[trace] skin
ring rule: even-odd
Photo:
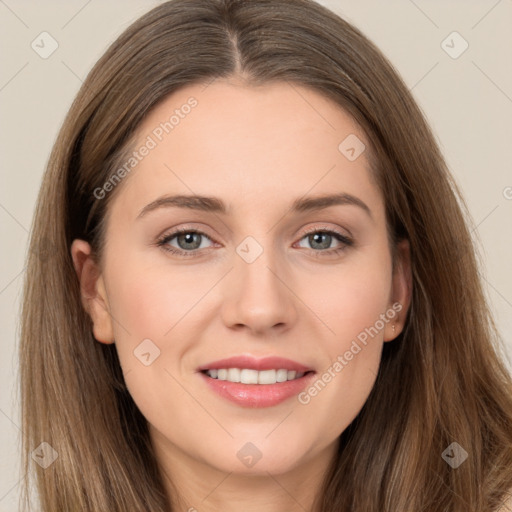
[[[365,141],[364,133],[340,107],[312,90],[283,82],[253,88],[234,80],[218,80],[207,87],[195,84],[175,92],[154,109],[139,128],[139,148],[155,128],[193,95],[199,103],[124,179],[109,207],[105,251],[99,265],[94,264],[89,243],[75,239],[71,252],[81,284],[83,303],[93,320],[95,338],[102,343],[115,343],[130,394],[148,421],[161,471],[180,489],[179,510],[267,511],[272,512],[313,510],[314,500],[337,446],[338,437],[361,410],[376,380],[383,343],[392,341],[402,330],[411,295],[409,244],[399,246],[399,264],[394,274],[386,230],[384,200],[369,173],[366,152],[351,162],[337,148],[350,133]],[[196,371],[199,366],[230,355],[283,356],[311,367],[320,375],[348,350],[357,335],[372,325],[396,302],[404,308],[305,406],[294,397],[274,407],[252,409],[240,407],[210,391]],[[141,209],[164,194],[194,194],[220,197],[228,206],[228,215],[173,207],[162,207],[136,219]],[[293,199],[331,193],[348,192],[367,203],[372,217],[355,205],[337,205],[317,211],[292,214],[290,208]],[[206,232],[194,257],[174,256],[155,244],[158,239],[178,226]],[[316,242],[304,232],[307,228],[334,229],[355,240],[339,254],[325,254],[343,245],[334,238]],[[160,348],[160,356],[146,367],[132,353],[145,338]],[[264,252],[249,264],[235,250],[248,235],[255,239]],[[261,459],[250,468],[241,463],[236,453],[249,441],[261,451]],[[188,252],[186,242],[175,237],[168,245]]]

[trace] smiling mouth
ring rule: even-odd
[[[214,369],[202,370],[202,373],[213,379],[235,383],[253,385],[255,384],[268,385],[296,380],[301,378],[308,374],[315,373],[312,371],[302,372],[298,372],[294,370],[280,369],[273,369],[260,371],[252,369],[228,368],[222,368],[218,369]]]

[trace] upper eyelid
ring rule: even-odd
[[[324,231],[329,232],[333,232],[339,234],[348,238],[353,238],[353,236],[351,232],[346,228],[336,228],[328,226],[324,226],[320,225],[322,226],[315,226],[308,228],[307,227],[303,233],[303,236],[305,236],[311,232],[315,232],[318,231],[322,232]],[[345,235],[340,231],[346,231],[348,235]]]
[[[209,239],[214,243],[218,243],[215,238],[211,236],[201,228],[189,227],[179,227],[172,230],[168,233],[162,235],[158,238],[159,240],[172,239],[182,233],[194,232],[201,235],[201,236],[205,236]],[[348,235],[343,234],[340,229],[339,229],[324,225],[314,226],[306,228],[302,233],[299,239],[300,240],[308,235],[313,232],[331,232],[339,235],[346,238],[353,239],[352,235],[348,229],[344,228],[345,231],[347,231]]]

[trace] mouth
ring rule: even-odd
[[[299,394],[312,381],[316,371],[311,368],[292,360],[278,357],[268,357],[259,359],[248,356],[239,356],[212,362],[197,369],[198,373],[209,389],[222,398],[243,407],[258,408],[275,406]]]
[[[204,370],[200,372],[212,379],[234,383],[238,383],[248,385],[270,385],[299,379],[309,374],[314,373],[312,370],[304,372],[302,371],[288,370],[283,368],[258,371],[258,370],[247,368],[220,368]]]
[[[211,362],[198,368],[197,371],[217,371],[217,375],[209,375],[213,378],[218,378],[218,372],[221,371],[221,375],[224,375],[223,370],[230,371],[235,377],[237,373],[232,370],[248,371],[253,370],[260,372],[267,371],[271,371],[280,372],[279,377],[284,380],[284,371],[294,371],[297,373],[305,373],[314,369],[312,368],[293,360],[275,356],[270,356],[259,358],[247,354],[227,358]]]

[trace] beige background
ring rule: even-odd
[[[322,0],[323,4],[333,9],[365,32],[386,54],[404,78],[428,118],[457,181],[461,186],[474,220],[474,235],[483,255],[482,276],[504,340],[507,360],[512,369],[512,272],[511,268],[512,202],[512,150],[510,121],[512,117],[512,0],[478,0],[436,1],[416,0],[372,1]],[[0,71],[1,149],[0,225],[3,251],[0,278],[0,318],[2,325],[0,369],[2,380],[0,391],[0,512],[16,512],[20,478],[18,474],[19,428],[19,410],[17,398],[17,371],[18,315],[25,254],[34,206],[44,166],[62,120],[83,79],[106,48],[133,20],[160,2],[124,0],[107,1],[87,0],[46,1],[0,0],[0,33],[2,64]],[[440,43],[456,30],[470,46],[456,60],[446,53]],[[42,59],[30,45],[45,30],[60,45],[50,57]],[[446,41],[456,53],[462,48],[463,40],[451,37]]]

